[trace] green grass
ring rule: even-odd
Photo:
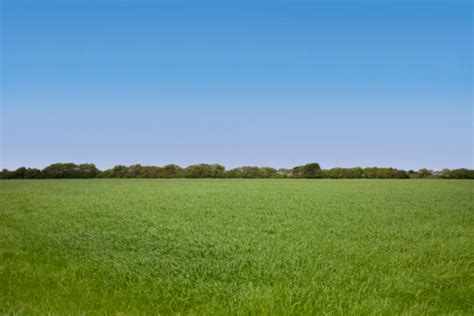
[[[168,314],[172,313],[213,315],[242,314],[412,314],[444,314],[473,315],[474,308],[474,181],[414,180],[195,180],[40,180],[36,181],[0,181],[0,313],[41,314],[48,313],[71,314]]]

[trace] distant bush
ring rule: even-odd
[[[448,178],[453,179],[474,179],[474,170],[464,169],[453,169],[455,170],[451,170],[448,175]]]
[[[205,164],[198,164],[196,165],[191,165],[184,169],[184,176],[188,178],[224,178],[225,176],[225,167],[222,166],[217,164],[211,164],[213,165]]]
[[[217,164],[199,164],[191,165],[183,169],[179,165],[169,164],[162,167],[154,166],[143,166],[139,164],[128,166],[120,165],[101,171],[93,164],[56,163],[40,169],[21,167],[13,171],[3,169],[0,173],[0,179],[36,179],[91,178],[242,178],[246,179],[253,178],[301,178],[312,179],[317,178],[340,179],[398,179],[421,178],[456,179],[474,179],[474,170],[468,169],[443,169],[439,171],[432,171],[425,168],[415,171],[411,170],[407,171],[398,169],[373,167],[365,168],[358,167],[352,168],[335,168],[323,170],[318,163],[311,163],[295,167],[291,169],[275,169],[271,167],[244,166],[226,171],[224,166]]]
[[[422,169],[420,169],[417,174],[418,174],[419,179],[420,178],[426,178],[431,177],[433,176],[433,172],[425,168]]]
[[[319,164],[317,163],[310,163],[305,165],[299,166],[293,168],[292,173],[293,177],[298,178],[323,178],[324,174]]]
[[[325,177],[335,179],[349,178],[350,179],[360,178],[364,178],[364,170],[361,168],[356,167],[358,168],[333,168],[329,170],[325,171]]]
[[[41,171],[42,178],[95,178],[99,172],[99,171],[94,164],[83,164],[77,165],[73,163],[57,163],[49,166],[45,168]]]

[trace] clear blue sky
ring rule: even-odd
[[[212,1],[72,1],[24,1],[2,0],[1,56],[2,102],[1,168],[11,168],[22,166],[43,167],[54,162],[95,162],[101,169],[120,164],[162,165],[173,162],[183,166],[199,162],[220,163],[228,167],[247,165],[286,167],[313,161],[319,162],[323,167],[386,166],[409,169],[473,167],[473,1]]]

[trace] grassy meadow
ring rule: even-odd
[[[39,314],[199,314],[208,315],[253,314],[303,315],[316,314],[441,314],[474,315],[474,181],[414,180],[107,180],[91,180],[48,180],[0,181],[0,313]]]

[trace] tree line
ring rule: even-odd
[[[156,166],[144,166],[137,164],[128,166],[120,165],[101,171],[94,164],[56,163],[41,169],[21,167],[12,171],[4,169],[0,172],[0,179],[63,179],[70,178],[79,179],[102,178],[297,178],[304,178],[308,179],[315,178],[342,179],[399,179],[422,178],[457,179],[474,179],[474,170],[468,169],[445,169],[438,171],[423,169],[417,171],[411,170],[407,171],[393,168],[379,168],[375,167],[365,168],[358,167],[352,168],[342,168],[322,169],[318,163],[310,163],[289,169],[283,168],[277,169],[270,167],[247,166],[226,170],[224,166],[217,164],[196,164],[183,168],[173,163],[162,167]]]

